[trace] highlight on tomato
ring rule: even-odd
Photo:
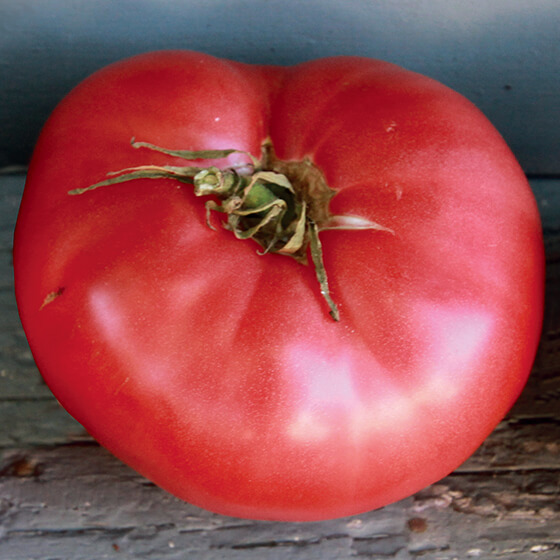
[[[331,57],[289,67],[248,65],[189,51],[161,51],[137,56],[103,68],[77,86],[58,106],[41,132],[30,166],[15,233],[14,258],[17,301],[23,325],[38,368],[59,402],[108,450],[162,488],[195,505],[221,514],[254,519],[311,521],[353,515],[393,503],[448,475],[472,454],[510,409],[528,378],[538,343],[543,312],[544,258],[539,214],[525,175],[499,133],[470,101],[434,80],[386,62],[360,57]]]

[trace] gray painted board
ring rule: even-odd
[[[556,0],[351,0],[108,0],[49,0],[0,0],[0,167],[26,164],[42,124],[59,100],[84,77],[108,63],[138,53],[156,49],[187,48],[248,63],[293,64],[314,58],[336,55],[361,55],[384,59],[428,75],[461,92],[482,109],[507,140],[527,173],[535,175],[560,175],[560,3]]]

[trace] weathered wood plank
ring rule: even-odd
[[[276,560],[393,559],[462,560],[470,558],[520,560],[560,560],[560,222],[560,181],[533,181],[544,220],[547,254],[547,308],[540,348],[530,380],[512,411],[470,459],[446,479],[397,504],[361,516],[324,523],[300,524],[253,522],[214,515],[177,500],[134,472],[93,442],[80,425],[61,408],[38,373],[20,325],[14,300],[11,261],[11,237],[23,184],[23,176],[0,177],[0,559],[5,560],[88,560],[106,558]]]
[[[80,426],[59,407],[37,371],[18,318],[13,289],[13,274],[11,266],[11,251],[12,235],[25,177],[21,175],[0,175],[0,429],[0,446],[25,445],[60,444],[75,441],[76,437],[83,439]],[[518,430],[520,419],[542,419],[546,423],[552,420],[560,420],[560,223],[556,223],[560,210],[560,180],[532,180],[532,185],[539,203],[546,233],[548,265],[547,310],[541,345],[532,376],[518,402],[501,428]],[[554,425],[542,429],[536,424],[526,424],[524,436],[534,430],[533,445],[545,448],[549,441],[542,441],[543,434],[550,429],[551,437],[556,437],[557,429]],[[487,447],[496,447],[494,440],[505,441],[507,437],[493,435]],[[33,409],[33,400],[38,402],[35,413],[29,414]]]
[[[92,441],[91,437],[85,433],[83,427],[64,411],[55,399],[51,398],[25,400],[17,399],[12,401],[0,400],[0,421],[4,423],[0,432],[0,448],[9,448],[25,446],[46,445],[60,445],[76,441]]]
[[[559,470],[506,473],[490,476],[485,473],[455,474],[409,498],[386,508],[355,517],[319,523],[275,523],[246,521],[212,514],[178,500],[151,484],[95,444],[4,452],[0,479],[0,559],[104,558],[243,558],[282,559],[295,558],[316,559],[382,558],[409,559],[417,557],[439,559],[466,558],[551,559],[560,557],[560,503],[558,499],[560,476]]]

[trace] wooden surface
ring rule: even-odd
[[[560,40],[560,0],[165,0],[48,0],[0,0],[0,166],[27,163],[38,133],[49,113],[67,92],[90,73],[118,59],[151,50],[175,48],[190,49],[243,62],[287,65],[332,55],[360,55],[386,60],[439,80],[474,102],[488,117],[507,140],[527,173],[560,175]]]
[[[252,522],[211,514],[175,499],[132,471],[92,441],[82,428],[61,409],[41,379],[35,367],[18,318],[14,299],[11,260],[12,234],[25,176],[0,174],[0,560],[186,559],[199,560],[367,560],[460,560],[467,559],[544,560],[560,559],[560,180],[532,180],[543,218],[547,255],[547,307],[542,342],[529,383],[515,407],[473,457],[446,479],[399,503],[356,517],[311,524]]]

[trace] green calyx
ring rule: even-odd
[[[340,318],[338,309],[331,296],[319,236],[320,231],[326,229],[370,229],[392,231],[374,222],[354,216],[331,216],[328,209],[329,201],[335,193],[327,184],[320,170],[309,161],[287,162],[276,159],[270,142],[264,143],[262,157],[259,161],[249,153],[236,150],[218,150],[196,151],[171,150],[133,139],[131,145],[135,148],[145,148],[189,161],[205,159],[223,159],[234,153],[241,153],[249,156],[251,163],[243,168],[228,167],[164,166],[146,165],[108,173],[108,178],[90,186],[69,191],[71,195],[81,194],[106,186],[144,178],[166,178],[193,185],[195,196],[213,196],[205,205],[207,226],[215,230],[211,223],[212,211],[223,213],[228,218],[221,224],[239,239],[254,239],[263,249],[259,254],[274,253],[289,256],[304,264],[308,263],[307,253],[309,249],[322,296],[328,305],[331,317],[337,322]]]

